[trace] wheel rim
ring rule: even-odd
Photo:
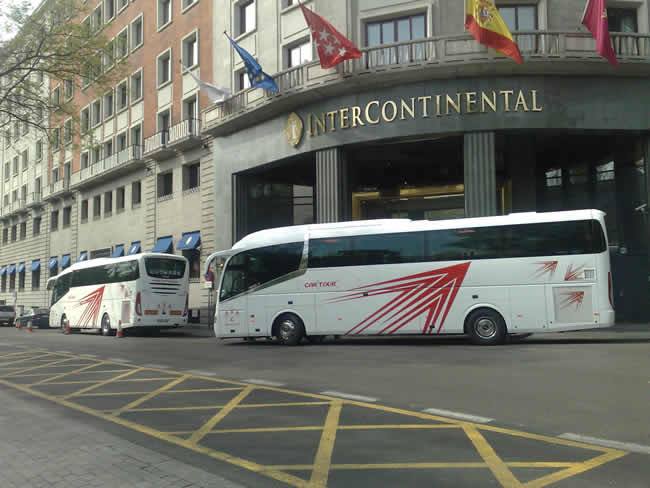
[[[494,337],[497,333],[497,325],[491,318],[484,317],[477,320],[474,328],[477,335],[483,339],[490,339]]]
[[[296,331],[296,325],[293,321],[289,320],[284,320],[280,325],[280,335],[282,340],[289,340],[295,335]]]

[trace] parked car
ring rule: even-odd
[[[49,309],[45,308],[33,308],[31,309],[27,309],[24,314],[16,318],[16,322],[22,326],[20,327],[27,327],[31,323],[32,328],[49,328]]]
[[[13,326],[16,318],[16,314],[15,307],[10,305],[0,305],[0,325],[4,325]]]

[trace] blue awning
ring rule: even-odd
[[[23,262],[19,263],[17,269],[17,273],[20,274],[25,272],[25,264],[26,263]]]
[[[139,241],[133,241],[129,250],[128,254],[131,255],[139,254],[141,251],[141,242]]]
[[[156,243],[154,247],[151,252],[156,253],[166,253],[171,254],[173,251],[173,236],[162,237],[158,238]]]
[[[58,258],[56,257],[51,257],[49,261],[48,266],[50,270],[51,271],[57,268],[58,266]]]
[[[84,261],[88,259],[88,255],[87,251],[82,251],[79,256],[78,261],[79,262],[80,262]]]
[[[199,230],[194,232],[183,233],[182,237],[177,245],[177,250],[194,250],[198,248],[201,244],[201,236]]]
[[[31,270],[32,272],[39,271],[40,269],[40,259],[35,259],[37,260],[33,260],[31,266]]]
[[[115,258],[124,256],[124,250],[125,246],[122,244],[118,244],[120,245],[116,245],[113,252],[112,257]]]
[[[7,270],[7,274],[11,275],[15,274],[16,270],[16,265],[14,264],[10,264],[12,265],[9,265]]]
[[[68,268],[71,264],[71,258],[70,254],[66,254],[61,256],[61,266],[62,270]]]
[[[4,276],[6,274],[7,268],[7,267],[2,266],[4,267],[0,267],[0,276]]]

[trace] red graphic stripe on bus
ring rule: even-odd
[[[572,291],[574,292],[563,293],[562,295],[565,297],[560,304],[560,307],[563,309],[567,308],[573,305],[575,305],[576,310],[582,306],[585,296],[585,291]]]
[[[552,279],[559,263],[556,259],[555,261],[546,261],[534,263],[538,266],[538,268],[534,275],[535,278],[540,278],[545,275],[549,275]]]
[[[106,286],[102,286],[91,293],[82,298],[77,306],[78,307],[86,306],[79,320],[78,326],[84,327],[87,326],[92,326],[96,325],[97,320],[100,310],[104,292]]]
[[[470,262],[386,281],[363,286],[342,297],[332,300],[331,303],[355,300],[367,297],[389,294],[398,294],[382,306],[366,317],[346,333],[357,335],[373,327],[382,328],[377,331],[378,334],[393,334],[421,316],[426,316],[422,333],[432,333],[435,327],[439,334],[469,268]]]
[[[583,271],[584,267],[584,265],[580,266],[576,268],[573,268],[573,265],[569,265],[564,278],[565,281],[574,281],[582,279],[580,276]]]

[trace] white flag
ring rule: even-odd
[[[199,86],[200,90],[204,91],[207,95],[211,102],[215,103],[222,102],[232,94],[228,89],[218,87],[212,84],[203,81],[196,76],[183,65],[182,66],[183,71],[191,76]]]

